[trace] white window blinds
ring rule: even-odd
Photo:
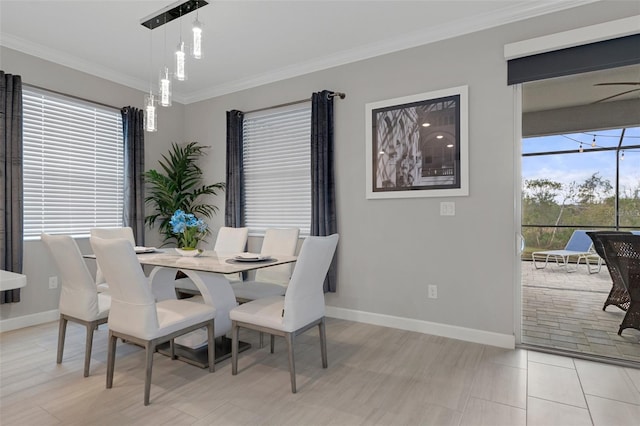
[[[90,227],[120,227],[123,223],[123,142],[121,114],[118,110],[35,88],[23,86],[24,197],[24,239],[37,239],[42,232],[78,236],[88,236]]]
[[[247,114],[243,121],[243,144],[245,191],[245,224],[249,227],[252,234],[261,234],[269,228],[299,227],[301,235],[309,235],[311,218],[311,179],[310,166],[311,102],[292,106]]]

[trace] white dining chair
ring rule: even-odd
[[[111,300],[110,296],[98,293],[94,282],[75,240],[65,235],[52,236],[47,234],[42,234],[41,239],[47,248],[55,264],[61,279],[61,288],[59,304],[59,327],[57,353],[57,363],[61,365],[64,350],[67,322],[71,321],[84,325],[86,329],[86,334],[84,368],[84,378],[89,376],[92,347],[94,330],[101,324],[107,323]]]
[[[119,228],[90,228],[90,236],[93,236],[105,239],[121,238],[128,240],[134,248],[136,244],[133,231],[131,227],[121,227]],[[108,292],[109,286],[105,279],[100,267],[99,263],[97,263],[96,276],[96,284],[99,292]]]
[[[273,296],[280,296],[284,295],[291,276],[293,264],[284,264],[259,269],[255,272],[255,276],[253,280],[241,281],[232,283],[232,287],[238,301],[245,302],[261,298]],[[299,228],[293,228],[279,229],[273,228],[266,230],[260,252],[261,256],[269,256],[277,258],[279,255],[292,256],[295,254],[297,246],[299,234]]]
[[[282,296],[276,296],[259,299],[243,304],[231,310],[230,315],[232,322],[232,374],[237,375],[238,359],[239,328],[247,328],[271,334],[271,353],[274,353],[274,336],[281,336],[286,339],[288,350],[291,387],[292,393],[296,393],[296,384],[294,354],[295,337],[317,325],[319,329],[322,364],[323,369],[328,367],[326,344],[325,319],[325,307],[323,285],[326,275],[334,255],[339,238],[338,234],[325,237],[307,237],[303,243],[286,294]]]
[[[169,342],[172,359],[175,359],[174,338],[206,326],[208,335],[208,357],[209,371],[214,372],[215,347],[214,342],[214,319],[216,315],[215,308],[205,304],[173,299],[156,302],[148,282],[136,257],[134,249],[126,239],[103,239],[91,236],[91,245],[97,258],[100,262],[105,276],[110,285],[110,291],[112,298],[112,307],[108,322],[109,328],[106,388],[112,388],[113,382],[117,338],[140,345],[146,349],[146,367],[144,397],[144,405],[149,405],[151,379],[154,353],[158,345]]]
[[[224,255],[244,253],[246,247],[248,236],[248,227],[237,228],[229,227],[221,227],[218,233],[214,247],[215,252]],[[179,292],[195,294],[199,293],[197,288],[190,278],[180,278],[175,281],[175,287]],[[225,277],[231,282],[241,281],[242,277],[240,273],[225,274]]]

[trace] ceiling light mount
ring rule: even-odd
[[[161,10],[141,19],[140,23],[145,27],[152,30],[172,21],[172,20],[177,19],[208,4],[208,2],[203,0],[189,0],[185,1],[179,1],[171,4]]]

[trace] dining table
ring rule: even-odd
[[[216,363],[230,357],[231,349],[231,340],[224,335],[231,330],[230,310],[238,305],[230,282],[224,274],[241,273],[267,267],[295,262],[298,256],[278,255],[274,257],[266,255],[249,255],[245,253],[223,253],[207,250],[196,256],[182,256],[173,248],[158,249],[151,247],[135,247],[136,255],[141,265],[153,267],[148,276],[151,289],[157,301],[177,298],[175,283],[177,271],[180,271],[192,281],[202,296],[202,301],[216,309],[215,328],[215,335],[220,337],[216,339]],[[192,347],[178,343],[174,347],[178,358],[202,368],[208,368],[207,347]],[[251,348],[248,343],[244,342],[240,345],[241,351]],[[168,343],[166,348],[159,348],[159,352],[169,354]],[[84,257],[96,259],[93,254]]]

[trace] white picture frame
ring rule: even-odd
[[[451,88],[365,104],[366,124],[365,140],[366,146],[366,199],[469,196],[468,109],[468,85]]]

